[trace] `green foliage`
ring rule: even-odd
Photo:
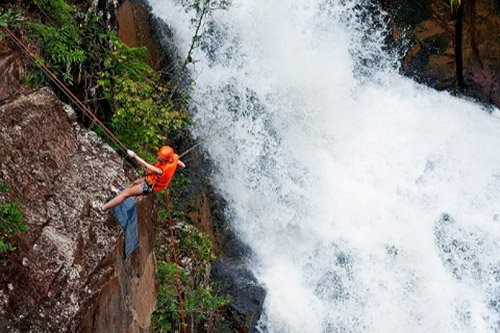
[[[452,11],[461,6],[461,0],[450,0],[450,4]]]
[[[65,23],[71,20],[72,16],[75,11],[75,7],[69,4],[64,0],[34,0],[35,5],[39,6],[40,9],[47,15],[49,15],[55,19],[56,21]]]
[[[34,2],[46,16],[50,17],[49,23],[54,22],[54,24],[29,22],[30,36],[39,41],[45,64],[67,85],[72,85],[81,78],[79,67],[82,63],[86,61],[90,52],[88,43],[85,40],[86,26],[79,25],[77,19],[81,17],[74,6],[68,4],[63,0],[35,0]],[[28,83],[34,83],[35,86],[46,82],[47,81],[37,79],[42,75],[41,69],[37,67],[33,70],[39,73],[32,73],[32,76],[24,81]]]
[[[180,173],[176,173],[175,177],[172,180],[170,187],[176,189],[182,189],[191,184],[191,180],[184,174]]]
[[[210,261],[216,259],[215,255],[212,249],[212,242],[208,234],[197,229],[192,227],[187,227],[178,231],[178,236],[180,243],[180,249],[183,255],[195,259],[195,264],[198,263],[204,264],[205,262]]]
[[[0,252],[13,251],[15,250],[15,247],[9,243],[9,239],[15,232],[22,231],[27,231],[28,229],[23,220],[21,212],[18,207],[18,203],[12,203],[0,204]],[[6,192],[10,189],[0,181],[0,192]]]
[[[30,25],[33,30],[37,32],[36,36],[43,42],[44,53],[48,55],[52,64],[71,64],[86,61],[86,54],[82,47],[83,38],[81,35],[80,29],[75,25],[65,25],[61,28],[57,28],[40,24],[31,23]]]
[[[185,306],[186,314],[194,317],[194,321],[197,323],[207,320],[209,316],[212,316],[215,311],[229,304],[231,300],[229,295],[223,296],[213,296],[214,293],[211,287],[201,287],[195,290],[189,290],[186,294],[184,305]]]
[[[111,42],[111,50],[105,55],[104,64],[106,68],[113,71],[113,74],[123,74],[134,80],[144,80],[149,78],[153,73],[152,68],[145,62],[145,58],[147,55],[147,47],[129,47],[122,43],[116,34],[108,31],[107,33],[98,35],[101,42]]]
[[[195,331],[202,325],[205,329],[216,319],[218,311],[231,302],[229,296],[217,295],[209,283],[209,278],[207,269],[215,258],[211,241],[209,235],[190,225],[186,224],[181,227],[176,227],[177,239],[178,262],[183,263],[185,267],[179,267],[180,278],[183,291],[185,316],[195,327],[191,327]],[[172,255],[170,245],[157,245],[157,274],[160,286],[156,309],[153,315],[153,332],[170,332],[180,327],[180,308],[176,286],[177,278],[175,271],[175,265],[170,259]],[[167,233],[159,236],[168,237]],[[163,248],[166,252],[159,250]]]
[[[145,61],[147,50],[143,48],[132,48],[125,45],[113,34],[108,34],[109,39],[113,44],[113,50],[104,57],[104,70],[99,74],[98,86],[102,88],[105,97],[113,103],[115,110],[111,124],[113,130],[120,140],[137,152],[152,151],[158,148],[167,141],[167,132],[179,129],[189,124],[190,119],[187,112],[177,110],[167,94],[168,89],[159,75]]]
[[[39,23],[30,23],[29,25],[32,30],[32,36],[39,40],[41,44],[43,54],[45,55],[45,60],[52,70],[60,76],[66,84],[72,85],[74,82],[74,78],[72,74],[72,70],[78,67],[76,66],[87,59],[87,53],[82,47],[83,41],[83,37],[81,33],[81,29],[75,24],[65,24],[59,28]]]
[[[181,319],[180,308],[178,302],[177,290],[175,285],[176,281],[175,264],[171,262],[168,263],[162,262],[157,263],[157,275],[159,286],[156,309],[153,315],[153,323],[155,331],[164,332],[170,332],[172,328],[171,326],[173,322],[179,321]],[[182,282],[186,280],[186,274],[184,270],[179,271]]]
[[[181,218],[185,216],[185,212],[181,209],[178,208],[176,204],[177,198],[181,197],[183,193],[187,186],[191,184],[191,180],[183,173],[177,172],[173,178],[168,188],[166,189],[171,197],[170,210],[172,218]],[[159,211],[158,216],[162,219],[168,219],[168,212],[166,208],[166,204],[164,200],[166,193],[163,191],[159,192],[156,192],[161,203],[161,207]]]
[[[34,88],[35,89],[39,89],[47,85],[47,80],[45,75],[41,69],[38,65],[35,65],[34,68],[27,72],[23,78],[23,82],[24,84]]]
[[[0,182],[0,192],[2,193],[6,193],[11,189],[6,185],[2,183],[4,182]]]
[[[0,9],[0,27],[2,26],[6,26],[15,27],[16,25],[16,21],[15,16],[10,9],[8,10],[4,10]]]
[[[154,158],[153,152],[168,141],[169,133],[188,125],[190,121],[188,113],[182,110],[185,105],[173,102],[168,94],[169,87],[162,77],[149,66],[146,61],[147,51],[145,47],[136,48],[125,46],[115,33],[107,30],[100,17],[91,12],[84,15],[79,13],[74,6],[70,5],[64,0],[35,0],[35,3],[45,15],[52,19],[47,22],[29,24],[32,37],[39,41],[45,64],[74,91],[83,91],[97,100],[107,100],[112,112],[101,118],[125,145],[147,159]],[[40,69],[36,67],[24,77],[24,82],[36,88],[47,83]],[[104,132],[95,126],[96,133],[105,136]]]
[[[173,218],[180,218],[185,216],[185,213],[183,211],[179,210],[174,210],[174,208],[171,212]]]
[[[28,229],[23,220],[21,211],[18,208],[17,203],[10,203],[6,204],[0,204],[0,252],[11,251],[15,250],[15,247],[8,242],[8,238],[16,232],[19,231],[27,231]]]

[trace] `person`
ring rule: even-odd
[[[128,155],[136,160],[140,166],[145,167],[148,171],[146,176],[135,181],[111,200],[104,204],[101,209],[104,211],[112,208],[122,203],[126,199],[131,196],[138,196],[142,194],[147,194],[165,189],[169,184],[172,177],[176,169],[184,169],[185,165],[174,152],[172,148],[168,146],[162,146],[158,152],[157,162],[153,165],[146,162],[132,151],[130,150],[127,151]]]

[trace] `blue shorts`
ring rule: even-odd
[[[149,184],[145,179],[141,184],[142,190],[143,190],[143,194],[145,194],[145,195],[153,192],[153,188],[154,186],[153,184]]]

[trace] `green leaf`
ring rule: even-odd
[[[18,204],[14,202],[15,203],[0,204],[0,252],[10,251],[14,251],[15,247],[8,243],[7,241],[10,236],[17,232],[23,231],[27,231],[28,227],[24,223],[23,219],[22,214],[18,207]]]
[[[452,10],[461,6],[461,0],[450,0],[450,5]]]

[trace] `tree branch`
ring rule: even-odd
[[[209,0],[205,0],[197,26],[188,52],[182,67],[178,74],[174,80],[173,88],[169,97],[170,100],[176,92],[181,78],[187,66],[192,60],[191,55],[195,47],[195,45],[198,40],[198,34],[203,22],[203,20],[209,9]]]

